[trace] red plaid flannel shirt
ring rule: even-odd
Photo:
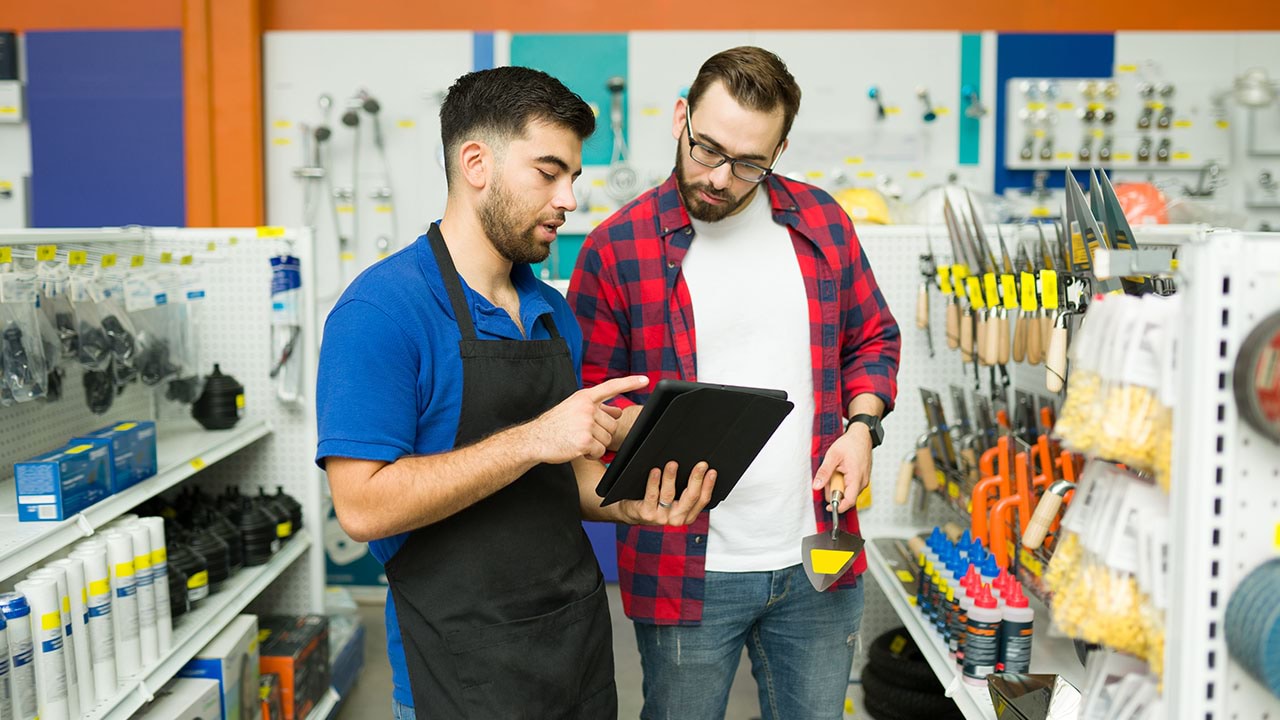
[[[673,175],[607,219],[587,237],[571,280],[568,298],[580,322],[584,336],[583,385],[588,388],[614,377],[643,373],[654,383],[663,378],[696,380],[696,348],[691,299],[680,267],[694,234]],[[828,447],[840,436],[850,400],[860,393],[875,393],[890,410],[894,402],[900,346],[899,329],[879,290],[846,212],[822,189],[772,175],[766,182],[775,222],[789,227],[809,300],[815,414],[813,424],[812,470],[815,474]],[[702,620],[708,511],[687,527],[618,526],[618,563],[625,614],[637,621],[668,625],[696,625]],[[819,532],[831,530],[822,492],[814,492],[814,507]],[[852,570],[835,587],[851,587],[866,567],[865,557],[859,556]],[[620,406],[646,402],[647,392],[617,398]],[[858,531],[856,510],[843,515],[847,531]],[[743,280],[767,282],[767,278]]]

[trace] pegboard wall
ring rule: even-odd
[[[1225,720],[1263,720],[1280,716],[1280,701],[1252,677],[1228,653],[1225,624],[1226,609],[1231,596],[1247,574],[1276,554],[1280,499],[1280,447],[1241,421],[1233,391],[1235,359],[1244,339],[1262,319],[1280,309],[1280,236],[1218,232],[1206,232],[1182,248],[1179,268],[1185,280],[1184,308],[1188,308],[1187,334],[1178,349],[1180,386],[1198,390],[1179,399],[1174,421],[1172,500],[1172,603],[1168,619],[1165,690],[1171,716]]]
[[[262,486],[270,493],[279,485],[303,505],[305,531],[313,540],[307,556],[293,565],[250,608],[277,613],[320,612],[323,608],[324,564],[322,536],[323,516],[322,487],[324,478],[312,460],[317,442],[314,412],[315,352],[306,338],[319,331],[315,313],[314,246],[308,230],[273,232],[263,239],[256,228],[156,231],[156,243],[203,250],[213,241],[220,250],[204,259],[209,305],[200,312],[202,351],[207,373],[215,363],[245,386],[246,416],[268,420],[273,433],[199,473],[192,479],[213,492],[233,485],[250,492]],[[297,402],[280,402],[269,374],[273,363],[271,348],[271,257],[286,251],[300,259],[303,295],[302,335],[294,346],[304,371],[301,383],[304,392]]]

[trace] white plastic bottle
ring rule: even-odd
[[[142,664],[148,668],[158,661],[159,648],[154,585],[151,564],[151,551],[150,532],[138,521],[122,525],[121,530],[130,535],[133,545],[136,595],[138,608],[139,633]]]
[[[133,545],[131,536],[123,532],[111,531],[102,536],[107,545],[112,594],[112,615],[115,641],[117,672],[119,677],[126,678],[137,674],[142,668],[138,618],[137,593],[133,560]]]
[[[105,541],[95,539],[78,544],[70,556],[83,562],[87,592],[88,638],[94,678],[95,699],[98,703],[115,697],[118,684],[115,649],[115,635],[112,616],[112,596]]]
[[[31,610],[29,617],[35,661],[36,691],[39,718],[43,720],[67,720],[71,719],[67,678],[67,665],[64,658],[63,629],[56,581],[48,576],[25,579],[14,586],[27,597]]]
[[[0,593],[0,611],[7,623],[7,651],[10,664],[10,675],[13,716],[15,720],[34,720],[39,715],[34,664],[34,653],[30,621],[30,609],[26,597],[20,592]]]
[[[163,655],[169,651],[172,645],[172,621],[167,563],[167,550],[163,517],[144,517],[139,521],[149,531],[151,546],[151,560],[159,653]]]
[[[13,715],[13,703],[10,686],[9,658],[7,636],[7,624],[1,611],[0,613],[0,720],[10,720]]]
[[[964,661],[962,667],[962,678],[967,683],[975,685],[984,685],[988,675],[994,672],[998,656],[998,647],[1002,617],[996,600],[987,585],[982,585],[973,599],[974,607],[969,611],[968,616]]]
[[[76,557],[68,557],[48,563],[47,567],[60,568],[65,572],[71,613],[71,624],[74,629],[77,682],[80,689],[80,703],[82,712],[86,713],[94,706],[96,698],[91,645],[92,641],[88,627],[88,596],[84,570],[84,562]]]
[[[1000,656],[1004,672],[1021,673],[1028,673],[1031,655],[1034,617],[1034,611],[1029,607],[1029,603],[1018,583],[1010,583],[1007,587],[1003,600],[1003,614],[1001,631]]]
[[[73,619],[71,609],[69,585],[65,568],[52,566],[46,566],[31,573],[28,578],[50,578],[54,580],[57,589],[63,634],[63,647],[62,654],[66,668],[66,679],[68,691],[68,706],[71,717],[76,718],[80,717],[83,697],[79,682],[79,668],[77,656],[78,637],[74,632]],[[90,688],[88,703],[92,704],[92,689]]]

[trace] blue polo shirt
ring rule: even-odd
[[[459,350],[460,331],[428,239],[424,234],[412,245],[367,269],[347,288],[327,318],[319,361],[317,388],[318,446],[316,461],[322,468],[326,458],[334,456],[394,463],[401,456],[437,453],[453,449],[461,410],[462,366]],[[582,334],[570,306],[556,290],[536,279],[528,265],[516,265],[511,276],[520,299],[521,321],[533,340],[551,337],[540,317],[550,313],[560,335],[567,341],[580,385]],[[506,313],[462,282],[463,289],[480,340],[522,340],[520,330]],[[392,597],[388,591],[385,614],[389,656],[394,682],[394,700],[412,707],[413,703],[401,634]],[[369,542],[371,552],[383,565],[404,545],[407,533]]]

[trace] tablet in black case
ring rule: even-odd
[[[597,487],[604,506],[626,499],[643,500],[650,470],[674,459],[679,465],[676,486],[678,498],[686,486],[692,467],[702,460],[717,471],[716,485],[707,509],[715,507],[727,496],[793,407],[785,391],[663,379],[659,382]]]

